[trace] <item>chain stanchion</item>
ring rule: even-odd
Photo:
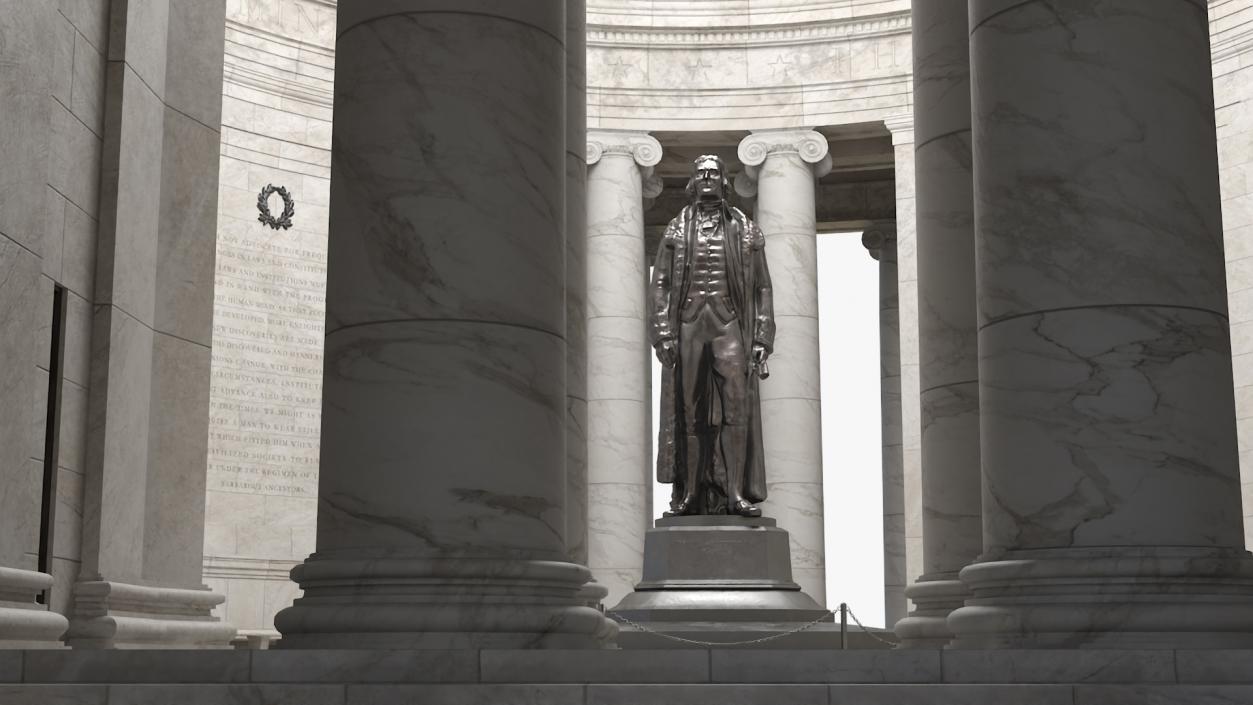
[[[839,607],[840,613],[840,626],[841,650],[847,650],[848,646],[847,633],[847,626],[848,608],[847,604],[842,602]]]

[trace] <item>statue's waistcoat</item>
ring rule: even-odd
[[[728,274],[729,261],[727,232],[719,210],[707,216],[700,213],[695,219],[690,266],[690,281],[685,299],[682,303],[681,321],[694,321],[703,307],[708,305],[721,322],[728,323],[735,318],[736,308],[731,296]]]

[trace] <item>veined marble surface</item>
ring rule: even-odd
[[[651,455],[651,346],[648,341],[646,317],[648,264],[645,259],[643,210],[652,168],[661,159],[661,145],[645,133],[588,131],[586,158],[589,165],[587,214],[588,280],[587,304],[588,350],[588,564],[595,578],[609,590],[604,604],[611,607],[632,591],[643,567],[644,532],[652,524],[652,479],[655,462]]]
[[[921,581],[906,591],[919,607],[900,627],[898,633],[911,647],[942,643],[949,635],[945,621],[948,612],[961,605],[965,592],[956,574],[981,553],[983,547],[979,442],[979,406],[973,192],[967,4],[964,0],[939,0],[913,7],[915,76],[915,188],[917,212],[917,270],[918,344],[923,548]]]
[[[771,277],[776,328],[775,349],[770,358],[771,377],[760,382],[759,396],[762,409],[762,428],[768,498],[761,505],[763,515],[773,517],[790,533],[794,577],[804,590],[819,603],[825,603],[823,496],[820,378],[818,332],[815,179],[831,167],[826,138],[811,130],[756,131],[741,142],[737,151],[753,183],[744,185],[757,193],[754,219],[765,235],[767,260]]]
[[[589,578],[587,568],[566,562],[566,374],[565,219],[566,155],[564,14],[541,2],[455,4],[436,0],[390,0],[339,7],[335,103],[317,552],[292,572],[306,594],[275,619],[287,645],[299,648],[459,645],[603,645],[617,630],[575,596]],[[337,597],[345,580],[353,583],[356,599],[348,606]],[[465,54],[464,46],[490,43],[496,51]]]
[[[1243,543],[1217,172],[1206,6],[1202,1],[1152,4],[1113,0],[1097,8],[1076,3],[975,2],[970,12],[979,308],[979,368],[985,554],[960,574],[975,596],[947,619],[959,645],[1238,645],[1253,642],[1253,607],[1247,595],[1253,568]]]
[[[1253,545],[1253,258],[1253,202],[1248,174],[1253,157],[1248,134],[1253,128],[1253,115],[1249,108],[1253,103],[1253,72],[1249,67],[1248,55],[1253,48],[1249,40],[1248,23],[1253,16],[1253,2],[1238,0],[1234,2],[1210,2],[1210,22],[1222,206],[1233,361],[1233,374],[1236,393],[1236,411],[1245,525],[1246,546]]]

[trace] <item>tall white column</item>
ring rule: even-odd
[[[920,380],[923,574],[906,592],[918,608],[895,628],[904,645],[914,647],[937,647],[952,639],[945,620],[951,611],[961,606],[968,594],[957,573],[982,551],[977,338],[967,0],[937,0],[913,5],[913,35],[915,70],[915,137]]]
[[[825,603],[825,553],[824,540],[816,233],[815,180],[831,170],[827,139],[813,130],[773,130],[755,132],[741,142],[737,151],[749,179],[738,179],[737,188],[746,196],[757,195],[756,221],[766,235],[766,252],[773,290],[776,327],[775,348],[769,362],[771,376],[759,385],[768,498],[762,505],[763,513],[774,517],[790,534],[794,578],[813,599]]]
[[[587,181],[586,142],[586,0],[566,0],[567,20],[566,35],[566,142],[565,147],[566,319],[567,352],[566,363],[567,400],[566,433],[567,520],[566,532],[569,561],[585,566],[588,560],[587,413],[587,361],[586,306],[587,283],[586,220]],[[601,590],[598,585],[589,599],[599,600]]]
[[[324,385],[317,551],[292,572],[305,594],[275,618],[286,648],[463,648],[591,647],[604,644],[617,630],[577,597],[590,572],[567,560],[565,503],[566,365],[564,277],[565,3],[502,3],[485,0],[392,0],[387,3],[342,3],[338,9]]]
[[[923,559],[920,395],[918,266],[916,224],[914,128],[912,113],[888,118],[884,122],[892,137],[894,153],[896,204],[897,274],[901,407],[902,475],[904,514],[905,577],[907,585],[923,573]]]
[[[646,326],[648,268],[645,255],[643,210],[644,199],[658,196],[661,184],[652,174],[652,168],[660,161],[662,150],[656,139],[644,133],[590,130],[587,139],[588,183],[587,187],[588,503],[588,564],[597,581],[608,589],[605,605],[614,605],[631,592],[641,577],[645,531],[650,527],[654,459],[651,453],[651,353]]]
[[[885,624],[893,624],[906,614],[905,530],[901,406],[901,374],[897,251],[896,228],[894,223],[879,223],[863,231],[862,242],[880,266],[878,307],[880,332],[882,501]]]
[[[1206,3],[1109,0],[1102,2],[971,3],[970,12],[979,335],[979,367],[984,555],[959,574],[974,596],[948,618],[957,646],[1216,648],[1253,645],[1253,564],[1243,542]]]

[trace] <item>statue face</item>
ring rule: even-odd
[[[718,163],[712,160],[701,160],[694,165],[694,181],[695,193],[698,198],[704,200],[721,200],[726,196],[723,192],[723,176],[722,171]]]

